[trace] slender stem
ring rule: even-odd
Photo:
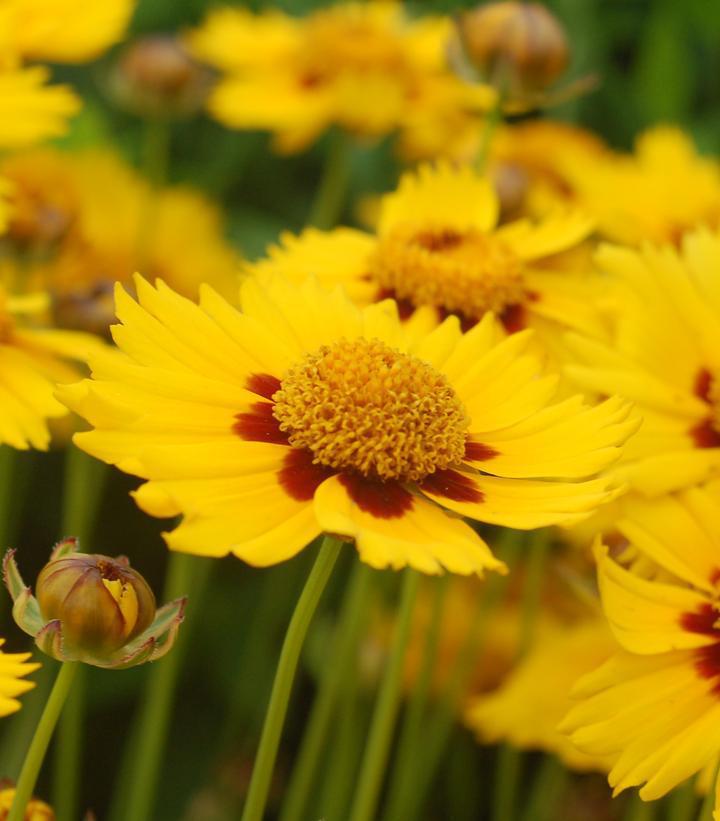
[[[405,651],[409,637],[413,610],[420,578],[416,571],[407,568],[404,577],[392,648],[375,707],[352,809],[350,815],[350,821],[370,821],[374,818],[390,749],[391,740],[399,705],[401,680]]]
[[[477,663],[489,617],[501,599],[507,586],[508,577],[494,576],[488,580],[482,595],[478,596],[475,612],[471,616],[467,635],[450,672],[445,690],[434,714],[425,725],[422,749],[418,750],[414,778],[397,797],[394,805],[389,808],[385,815],[386,821],[393,821],[399,818],[414,818],[418,817],[449,739],[462,696],[466,692],[469,680]],[[512,565],[522,545],[523,533],[519,531],[507,530],[497,552],[507,563]]]
[[[264,814],[282,730],[301,649],[312,618],[339,554],[342,541],[326,535],[289,624],[280,655],[246,801],[241,821],[262,821]]]
[[[18,460],[16,450],[9,446],[1,446],[0,451],[0,544],[4,550],[8,542],[11,528],[15,481],[15,471]]]
[[[145,821],[154,817],[154,808],[157,786],[167,739],[179,675],[191,635],[193,624],[197,617],[213,563],[206,559],[181,553],[170,553],[164,593],[166,602],[187,594],[189,600],[185,621],[171,653],[153,664],[150,668],[144,700],[127,741],[119,778],[109,817],[115,821]]]
[[[60,718],[54,750],[53,782],[52,786],[53,804],[58,819],[76,819],[79,815],[80,780],[82,771],[83,744],[86,707],[85,668],[77,669],[75,684],[66,706]],[[66,448],[63,488],[63,505],[60,529],[60,537],[73,536],[78,537],[81,548],[90,551],[93,531],[108,471],[106,464],[93,458],[71,444]]]
[[[161,118],[148,118],[145,122],[144,140],[142,148],[143,152],[142,163],[145,174],[153,186],[160,187],[165,184],[167,178],[170,150],[170,125],[167,119]]]
[[[713,821],[714,815],[713,811],[717,800],[718,793],[720,790],[720,761],[716,766],[713,779],[710,784],[707,795],[704,798],[698,816],[698,821]]]
[[[390,780],[391,787],[387,803],[387,817],[391,818],[398,807],[403,795],[410,790],[415,779],[417,756],[417,750],[421,740],[422,726],[433,674],[435,667],[441,632],[443,610],[448,588],[448,576],[435,580],[434,595],[429,627],[423,652],[421,667],[414,685],[406,711],[395,757],[395,765]]]
[[[550,543],[549,530],[545,529],[536,531],[532,534],[525,573],[520,630],[517,655],[517,660],[521,659],[531,647],[534,639],[537,613],[540,601],[547,555]],[[496,821],[512,821],[516,815],[519,779],[522,767],[521,752],[516,748],[506,744],[499,750],[493,800],[493,811],[492,818]]]
[[[560,812],[559,803],[569,775],[568,771],[556,756],[546,755],[543,760],[536,775],[530,797],[524,809],[523,821],[552,821],[557,818]]]
[[[302,821],[307,801],[313,786],[313,780],[339,696],[349,675],[357,650],[357,643],[367,610],[368,595],[373,572],[369,567],[358,560],[355,565],[345,598],[330,656],[334,663],[325,665],[321,678],[319,688],[297,757],[294,764],[292,776],[281,815],[281,821]]]
[[[691,821],[696,817],[698,809],[698,799],[692,781],[688,781],[674,790],[669,797],[667,804],[667,821]]]
[[[656,802],[646,802],[639,798],[639,796],[636,792],[630,799],[622,821],[652,821],[656,816],[660,805]],[[709,815],[707,821],[711,821]]]
[[[22,821],[25,815],[25,809],[32,795],[51,738],[63,706],[71,687],[74,676],[78,666],[78,662],[65,662],[61,667],[45,707],[26,755],[17,785],[13,802],[7,821]]]
[[[487,170],[487,166],[493,139],[498,127],[502,121],[502,111],[503,99],[499,91],[495,105],[487,114],[484,121],[480,136],[480,141],[476,158],[475,167],[479,173],[485,173]]]
[[[338,130],[329,135],[330,142],[320,183],[310,210],[309,224],[323,230],[328,230],[337,224],[342,210],[349,180],[349,163],[350,143],[348,138],[343,131]]]

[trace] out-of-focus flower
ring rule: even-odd
[[[717,759],[720,743],[717,728],[720,717],[720,630],[718,626],[718,569],[720,562],[720,487],[717,482],[649,503],[637,504],[618,523],[618,528],[636,549],[660,566],[665,578],[646,578],[611,558],[606,548],[597,549],[598,575],[604,610],[620,649],[601,667],[583,678],[575,687],[572,695],[582,701],[572,708],[561,726],[578,748],[592,755],[609,756],[614,763],[608,779],[616,794],[626,788],[640,786],[640,797],[646,801],[658,798]]]
[[[359,136],[381,136],[398,130],[431,100],[434,108],[481,110],[491,107],[495,94],[487,87],[467,83],[455,76],[446,65],[445,48],[452,28],[448,18],[432,17],[410,22],[398,2],[343,3],[299,19],[274,11],[256,15],[246,10],[224,8],[212,12],[203,26],[188,35],[188,42],[195,55],[224,73],[209,101],[210,113],[231,128],[269,130],[276,136],[276,148],[285,151],[302,150],[333,124]]]
[[[183,618],[185,598],[177,599],[156,611],[154,595],[142,576],[131,568],[124,557],[113,559],[104,555],[78,553],[76,539],[67,539],[57,544],[50,559],[38,576],[35,598],[20,576],[12,550],[6,554],[3,565],[4,580],[14,602],[13,616],[18,625],[31,636],[42,651],[60,661],[79,661],[96,666],[117,669],[130,667],[162,657],[172,646]]]
[[[510,98],[520,99],[544,90],[558,80],[568,66],[569,50],[564,29],[551,12],[542,4],[507,0],[481,5],[460,15],[458,29],[466,57],[487,81],[499,87]]]
[[[57,382],[76,381],[83,373],[73,362],[84,362],[90,351],[102,346],[102,342],[93,336],[85,333],[58,330],[48,325],[46,319],[49,303],[47,294],[39,293],[21,296],[10,296],[0,288],[0,444],[20,449],[34,448],[47,449],[50,438],[46,420],[65,416],[68,410],[53,396]]]
[[[53,810],[49,805],[37,798],[31,798],[26,807],[23,821],[55,821],[55,814]],[[5,786],[0,789],[0,819],[6,819],[11,808],[16,792],[14,786]]]
[[[0,10],[0,149],[24,147],[38,141],[65,133],[68,119],[80,108],[80,101],[67,86],[48,86],[48,71],[42,66],[27,67],[27,63],[37,61],[80,63],[94,59],[121,37],[134,7],[134,0],[110,0],[100,3],[89,0],[4,0]]]
[[[641,251],[606,246],[598,253],[598,265],[608,280],[613,300],[607,304],[615,326],[608,342],[575,335],[566,340],[576,361],[565,369],[573,383],[602,396],[617,393],[635,401],[644,421],[637,435],[633,437],[613,471],[641,496],[655,497],[702,481],[720,469],[720,294],[715,273],[720,269],[720,235],[703,229],[685,237],[682,248],[645,246]]]
[[[40,665],[29,661],[31,653],[20,653],[8,654],[0,649],[0,718],[9,715],[19,710],[21,705],[17,698],[35,686],[34,682],[25,680],[25,676],[38,669]],[[5,644],[5,639],[0,639],[0,647]]]
[[[614,653],[617,646],[603,617],[589,618],[574,624],[567,624],[556,620],[551,627],[540,633],[526,657],[516,666],[497,690],[471,699],[466,710],[465,721],[484,743],[506,742],[525,750],[540,750],[557,755],[568,768],[582,771],[591,770],[609,771],[610,759],[601,755],[588,755],[578,750],[567,737],[558,731],[557,726],[572,704],[569,693],[579,678],[597,667]]]
[[[450,314],[458,317],[464,329],[474,326],[488,310],[494,312],[509,333],[532,327],[547,334],[560,327],[576,326],[586,332],[604,333],[588,295],[585,278],[552,269],[554,256],[579,244],[592,229],[592,223],[581,210],[559,209],[536,223],[525,220],[498,227],[499,201],[489,180],[467,166],[456,168],[444,163],[404,174],[397,191],[382,197],[376,235],[344,227],[327,232],[308,229],[299,236],[284,234],[281,245],[270,248],[267,258],[247,268],[258,276],[281,274],[299,282],[311,275],[330,287],[340,283],[357,303],[362,305],[393,297],[398,303],[400,316],[410,336],[426,333]]]
[[[210,71],[202,66],[192,57],[184,43],[177,37],[170,35],[152,35],[135,40],[124,48],[110,76],[110,88],[117,102],[128,110],[145,117],[164,118],[188,117],[200,110],[210,89],[212,78]]]
[[[222,217],[217,207],[199,193],[187,187],[171,187],[155,190],[113,152],[95,150],[71,153],[50,149],[37,149],[9,156],[0,166],[0,173],[10,185],[9,205],[10,215],[3,249],[0,245],[0,267],[7,279],[26,282],[50,292],[55,321],[60,327],[88,329],[105,334],[112,317],[112,288],[115,280],[130,284],[130,274],[139,269],[152,276],[161,275],[179,292],[196,298],[201,269],[208,272],[203,278],[225,295],[236,294],[240,260],[222,236]]]
[[[411,567],[434,574],[446,568],[465,575],[503,567],[479,535],[454,514],[523,529],[579,520],[618,492],[606,480],[589,478],[619,457],[619,447],[637,426],[627,403],[614,397],[592,408],[578,396],[555,404],[556,378],[543,375],[540,357],[528,352],[530,332],[506,337],[490,314],[464,336],[455,317],[409,344],[391,300],[359,310],[339,290],[331,293],[312,281],[298,287],[279,277],[263,285],[251,278],[243,284],[240,313],[204,286],[199,307],[177,295],[161,281],[154,287],[137,278],[138,304],[119,286],[115,306],[121,323],[112,330],[122,356],[97,356],[93,362],[93,379],[61,390],[62,399],[96,428],[76,435],[77,444],[95,456],[148,480],[134,495],[141,508],[155,516],[185,515],[182,525],[165,536],[172,549],[217,556],[232,552],[254,565],[271,565],[293,556],[322,531],[355,540],[362,560],[375,567]]]
[[[720,164],[713,158],[701,156],[688,136],[676,127],[660,126],[643,133],[637,140],[634,155],[618,154],[607,151],[592,158],[569,154],[564,163],[565,175],[577,198],[597,220],[598,230],[609,239],[623,244],[638,245],[646,241],[679,243],[685,234],[702,225],[720,227]]]

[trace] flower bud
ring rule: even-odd
[[[159,117],[179,117],[192,115],[201,108],[211,84],[211,73],[194,60],[178,38],[168,35],[153,35],[136,40],[124,50],[111,76],[111,90],[118,102],[127,109],[142,116]]]
[[[155,617],[155,597],[143,577],[130,567],[125,559],[113,559],[106,556],[94,554],[73,553],[50,561],[40,572],[37,582],[36,594],[42,616],[48,621],[59,620],[65,645],[70,651],[78,651],[100,657],[107,657],[122,647],[149,627]]]
[[[510,97],[519,97],[545,89],[558,79],[567,67],[569,54],[565,32],[558,21],[546,7],[539,3],[528,3],[509,0],[481,6],[462,15],[459,22],[459,30],[467,58],[483,76],[498,86]]]

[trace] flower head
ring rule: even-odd
[[[24,680],[25,676],[37,669],[41,665],[29,661],[31,653],[22,653],[8,654],[0,649],[0,718],[9,715],[20,709],[20,703],[16,698],[36,686],[33,682]],[[0,647],[4,644],[5,640],[0,638]]]
[[[487,88],[476,88],[455,77],[445,65],[445,46],[452,28],[446,17],[409,21],[399,2],[364,3],[348,2],[317,11],[302,20],[274,11],[256,15],[246,10],[223,8],[213,11],[203,25],[187,37],[194,54],[225,73],[209,100],[210,111],[218,120],[235,129],[268,129],[276,135],[276,145],[284,151],[300,151],[334,123],[354,134],[378,136],[398,130],[432,99],[434,106],[449,102],[452,108],[480,108],[492,105],[493,93]]]
[[[359,310],[340,291],[329,293],[311,280],[299,287],[277,278],[263,286],[251,279],[242,286],[242,314],[205,287],[198,306],[178,296],[161,281],[154,287],[137,278],[138,303],[118,287],[115,307],[122,324],[112,330],[122,355],[94,358],[93,380],[62,388],[61,397],[96,428],[75,437],[80,448],[148,480],[134,495],[141,508],[156,516],[184,515],[184,522],[166,537],[171,549],[219,556],[231,551],[254,565],[269,565],[291,557],[322,531],[355,539],[362,559],[375,567],[410,565],[430,574],[445,569],[467,574],[501,566],[480,537],[455,514],[521,529],[577,520],[617,492],[607,481],[591,477],[617,458],[620,445],[636,426],[627,403],[616,398],[591,408],[579,397],[553,404],[557,380],[543,374],[539,358],[528,352],[528,332],[506,339],[490,314],[464,337],[455,317],[409,344],[391,300]]]
[[[75,660],[102,667],[125,668],[162,657],[171,648],[183,617],[185,599],[179,599],[156,611],[154,595],[142,576],[131,568],[124,557],[113,559],[104,555],[78,553],[76,539],[68,539],[56,545],[50,560],[40,572],[36,583],[37,599],[23,583],[14,559],[14,551],[8,551],[4,561],[4,580],[14,602],[13,615],[20,628],[34,637],[37,645],[46,653],[60,660]]]
[[[607,756],[613,763],[608,780],[616,793],[630,787],[641,786],[640,797],[646,800],[658,798],[717,759],[720,743],[717,728],[720,717],[720,631],[718,627],[720,547],[720,486],[715,482],[658,500],[632,503],[618,523],[618,529],[646,561],[637,567],[613,559],[606,548],[597,548],[598,576],[604,610],[619,647],[611,659],[578,682],[572,694],[580,701],[572,708],[561,726],[578,748],[589,754]]]
[[[457,168],[444,163],[405,173],[396,191],[382,197],[376,234],[342,227],[325,233],[310,228],[298,237],[285,233],[280,246],[271,247],[267,258],[247,267],[256,275],[283,274],[299,281],[311,275],[329,286],[341,283],[360,305],[393,297],[398,302],[400,315],[411,333],[423,333],[449,315],[458,316],[465,330],[476,324],[488,310],[495,313],[509,332],[550,323],[571,324],[583,329],[595,328],[598,321],[583,294],[583,279],[552,270],[552,256],[578,245],[592,230],[592,223],[580,210],[558,210],[534,224],[525,220],[498,226],[499,200],[489,180],[466,166]]]

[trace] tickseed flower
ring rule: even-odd
[[[614,295],[607,305],[616,326],[608,343],[576,335],[566,339],[576,363],[566,367],[567,376],[578,386],[601,395],[620,394],[635,402],[644,420],[639,432],[629,443],[613,472],[641,496],[658,496],[703,481],[720,469],[720,337],[720,308],[712,274],[720,263],[720,235],[701,229],[685,237],[681,252],[670,246],[658,247],[645,246],[641,251],[605,246],[596,257]]]
[[[371,3],[344,3],[317,11],[302,20],[273,10],[256,15],[246,10],[225,7],[212,12],[202,26],[188,35],[189,46],[196,56],[224,73],[209,101],[210,113],[228,127],[239,129],[261,129],[273,132],[277,149],[288,152],[303,150],[333,124],[357,136],[380,136],[399,130],[428,102],[442,111],[447,100],[452,108],[485,109],[493,105],[494,94],[490,88],[463,82],[446,67],[445,48],[452,29],[449,18],[431,17],[411,22],[399,2],[375,2]]]
[[[55,821],[55,814],[52,808],[44,802],[36,798],[32,798],[27,805],[24,816],[24,821]],[[12,806],[16,791],[14,787],[10,786],[0,788],[0,818],[5,819]]]
[[[6,554],[3,565],[5,583],[14,601],[13,616],[18,625],[31,636],[42,651],[60,661],[80,661],[96,666],[116,669],[129,667],[160,658],[171,649],[183,618],[185,598],[175,600],[156,611],[154,595],[144,578],[129,566],[127,558],[78,553],[77,539],[66,539],[56,545],[50,560],[40,572],[36,585],[37,599],[20,577],[12,550]]]
[[[240,312],[203,286],[199,306],[177,295],[160,280],[155,287],[137,277],[137,303],[119,286],[116,291],[116,311],[121,323],[112,330],[121,355],[94,357],[93,379],[62,388],[60,396],[95,428],[76,436],[77,445],[97,457],[148,480],[134,495],[143,510],[157,516],[185,515],[179,527],[165,536],[171,549],[216,556],[232,552],[253,565],[271,565],[293,556],[322,531],[355,540],[362,560],[375,567],[413,567],[432,574],[444,568],[465,574],[503,568],[480,537],[454,514],[523,529],[578,520],[618,492],[606,479],[589,479],[619,456],[619,446],[636,427],[628,403],[615,397],[591,408],[578,396],[554,405],[555,377],[543,375],[539,357],[527,352],[531,333],[505,338],[491,314],[464,336],[455,317],[409,345],[392,301],[359,309],[339,290],[330,293],[312,280],[298,287],[279,277],[263,285],[251,278],[243,283]]]
[[[163,276],[178,292],[196,298],[199,281],[197,270],[209,270],[209,282],[224,294],[236,293],[239,264],[238,257],[223,237],[222,215],[216,206],[192,188],[173,186],[156,191],[114,152],[95,150],[68,152],[45,148],[16,153],[0,162],[0,173],[10,184],[9,206],[11,210],[0,263],[7,279],[19,278],[49,292],[55,325],[105,333],[112,318],[112,288],[115,281],[129,282],[129,272],[140,266],[148,272]]]
[[[362,305],[392,297],[397,301],[401,319],[407,324],[409,334],[425,332],[449,315],[457,316],[465,330],[475,325],[488,310],[494,312],[508,332],[549,323],[576,324],[585,330],[596,323],[591,307],[578,295],[582,286],[578,279],[553,270],[550,258],[581,243],[593,227],[588,217],[576,210],[562,210],[536,223],[520,221],[498,227],[499,201],[489,180],[466,166],[455,168],[445,163],[425,166],[403,176],[396,191],[383,197],[375,235],[346,227],[327,232],[309,228],[299,236],[284,233],[280,246],[270,247],[267,258],[247,268],[258,275],[282,274],[299,281],[311,275],[330,287],[341,283],[355,301]]]
[[[31,62],[80,63],[94,59],[122,36],[134,6],[134,0],[110,0],[100,3],[88,0],[4,0],[0,12],[0,149],[25,147],[40,140],[65,134],[67,121],[80,108],[80,101],[67,86],[46,85],[50,75],[43,65],[27,66]]]
[[[633,154],[616,154],[608,151],[592,159],[570,154],[564,162],[564,174],[579,200],[597,220],[598,231],[610,240],[623,244],[639,245],[645,241],[679,243],[685,234],[702,225],[720,227],[720,164],[713,158],[700,156],[689,136],[676,127],[658,126],[638,136]]]
[[[618,528],[634,548],[656,565],[655,573],[640,573],[610,556],[606,548],[597,548],[598,577],[604,610],[619,648],[610,660],[578,682],[572,695],[581,701],[572,708],[561,726],[578,748],[592,755],[608,756],[614,762],[608,779],[616,794],[629,787],[641,786],[640,797],[645,800],[657,799],[716,759],[720,750],[717,728],[720,717],[720,630],[718,626],[720,547],[720,486],[714,482],[660,500],[639,502],[618,521]]]
[[[574,624],[546,620],[545,628],[537,638],[528,654],[516,666],[496,690],[469,699],[465,714],[465,724],[475,732],[482,743],[496,743],[502,741],[524,750],[541,750],[558,756],[565,766],[578,771],[607,771],[611,768],[608,758],[601,755],[589,755],[578,750],[567,737],[558,731],[557,726],[572,705],[570,694],[572,688],[581,676],[595,669],[615,652],[616,644],[603,616],[591,617],[587,616]]]
[[[80,378],[82,371],[72,362],[84,362],[90,350],[102,346],[101,342],[89,334],[57,330],[43,323],[49,302],[46,294],[40,293],[11,297],[0,288],[0,420],[0,444],[20,449],[47,449],[50,439],[46,420],[66,416],[67,410],[54,396],[55,384]]]
[[[0,649],[0,717],[4,717],[18,711],[21,705],[17,697],[35,687],[34,682],[24,680],[27,675],[39,668],[40,665],[29,661],[31,653],[20,653],[8,654]],[[5,639],[0,639],[0,647],[5,643]]]

